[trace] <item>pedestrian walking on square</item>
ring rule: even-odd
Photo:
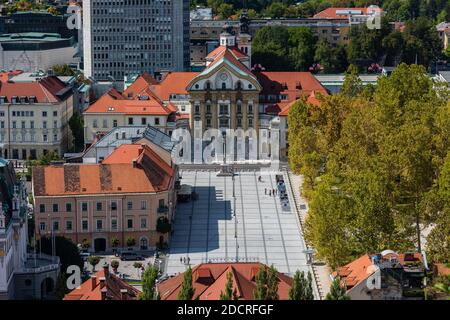
[[[269,190],[269,196],[271,196],[271,190]]]
[[[184,256],[183,259],[183,263],[186,264],[186,260]]]
[[[265,196],[267,193],[267,188],[265,188]]]
[[[190,264],[190,257],[187,258],[188,264]]]
[[[180,257],[180,263],[184,262],[182,261],[182,257]]]

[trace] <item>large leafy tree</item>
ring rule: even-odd
[[[354,74],[349,74],[348,83],[340,94],[322,98],[322,104],[318,106],[309,105],[304,102],[297,102],[292,108],[289,117],[289,141],[290,145],[289,160],[292,170],[305,175],[304,193],[310,200],[310,208],[306,222],[305,234],[308,242],[317,250],[317,255],[335,268],[367,252],[375,252],[388,248],[400,251],[423,247],[419,236],[424,228],[432,223],[437,224],[429,239],[436,245],[433,252],[446,251],[445,238],[447,222],[444,207],[438,199],[442,197],[437,190],[436,181],[441,173],[450,145],[450,105],[448,101],[448,88],[432,82],[423,67],[415,65],[410,66],[401,64],[390,77],[382,77],[373,93],[352,91],[356,83]]]

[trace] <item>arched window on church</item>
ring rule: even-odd
[[[224,82],[222,82],[222,90],[226,90],[226,83]]]
[[[241,81],[237,81],[236,86],[236,90],[242,90],[242,85]]]

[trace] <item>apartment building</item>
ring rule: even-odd
[[[123,79],[127,75],[148,72],[153,73],[167,70],[182,71],[189,69],[189,0],[83,0],[83,39],[84,61],[84,74],[97,80]]]
[[[18,179],[15,173],[12,162],[4,159],[0,158],[0,300],[9,299],[43,299],[51,295],[54,287],[59,270],[59,258],[47,256],[43,254],[37,255],[27,252],[28,238],[27,198],[28,196],[25,181]]]
[[[89,243],[91,251],[102,252],[115,247],[132,247],[136,249],[146,250],[170,242],[167,227],[171,222],[176,203],[175,182],[177,175],[175,166],[166,162],[147,145],[122,145],[100,164],[74,164],[56,165],[34,168],[32,181],[35,213],[36,233],[37,239],[50,232],[70,238],[74,243]]]
[[[148,80],[150,76],[147,73],[138,78],[135,82],[122,93],[114,89],[109,91],[84,111],[85,139],[85,144],[90,145],[100,136],[106,134],[115,128],[127,126],[152,126],[162,131],[170,134],[175,127],[175,122],[177,107],[171,103],[165,103],[149,89],[152,82]]]
[[[68,123],[73,114],[73,90],[56,77],[49,76],[28,82],[22,82],[4,81],[0,83],[0,157],[12,159],[35,159],[42,154],[53,151],[61,156],[72,147],[73,138]]]

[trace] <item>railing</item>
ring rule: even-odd
[[[296,211],[297,215],[300,224],[302,237],[306,250],[311,249],[308,245],[304,239],[304,226],[301,215],[300,216],[299,206],[295,197],[294,191],[292,187],[292,185],[289,168],[287,167],[282,168],[284,169],[287,179],[287,185],[290,192],[291,197],[294,203],[295,213]],[[314,279],[315,284],[314,288],[318,297],[319,297],[319,301],[320,300],[324,299],[323,294],[319,286],[320,282],[319,283],[317,272],[314,267],[314,265],[312,262],[311,267],[311,268]]]
[[[167,213],[169,211],[168,207],[159,207],[157,210],[158,213]]]

